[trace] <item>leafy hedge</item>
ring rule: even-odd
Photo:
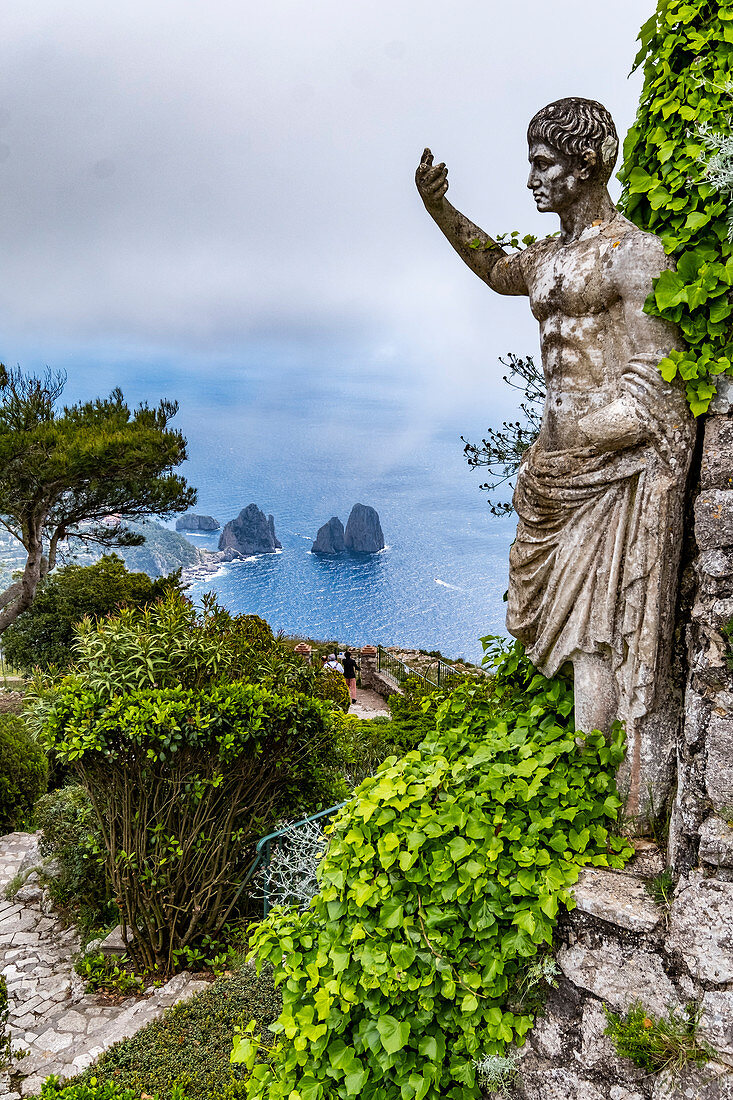
[[[257,1063],[257,1043],[252,1030],[238,1038],[234,1057],[249,1069],[248,1100],[325,1100],[356,1095],[365,1100],[473,1100],[478,1094],[474,1058],[503,1052],[508,1042],[522,1039],[534,1018],[519,996],[527,963],[550,943],[559,908],[573,906],[571,888],[584,864],[621,867],[632,849],[613,832],[620,804],[613,773],[623,755],[623,735],[618,728],[609,742],[599,733],[575,736],[572,727],[572,694],[566,682],[535,675],[517,645],[497,663],[494,699],[487,699],[480,685],[465,685],[437,706],[435,732],[402,759],[388,758],[374,777],[366,780],[336,820],[329,849],[319,869],[321,891],[304,913],[278,908],[254,931],[253,944],[260,963],[271,962],[283,993],[283,1013],[273,1029],[281,1035],[267,1063]]]
[[[88,1083],[94,1078],[101,1083],[114,1083],[123,1089],[131,1090],[136,1100],[144,1093],[155,1094],[162,1100],[174,1100],[176,1088],[183,1088],[187,1100],[217,1100],[238,1095],[242,1073],[239,1067],[231,1067],[230,1058],[233,1031],[240,1020],[254,1017],[269,1043],[273,1040],[266,1029],[278,1016],[282,1003],[280,995],[274,988],[269,969],[257,976],[253,967],[244,966],[232,974],[219,978],[197,996],[172,1008],[162,1017],[109,1049],[96,1064],[79,1078],[79,1084]]]
[[[48,775],[48,764],[43,748],[28,734],[24,721],[20,716],[8,712],[0,714],[0,834],[28,825],[36,801],[46,790]]]
[[[36,820],[41,832],[39,843],[40,855],[53,858],[57,869],[48,881],[49,892],[55,904],[72,916],[85,935],[98,928],[117,924],[118,911],[105,871],[105,849],[103,839],[89,795],[79,784],[63,787],[44,796],[36,805]]]
[[[2,635],[4,655],[14,667],[30,674],[36,665],[46,670],[53,666],[63,669],[68,667],[73,657],[74,625],[86,616],[98,618],[114,612],[121,606],[139,607],[152,603],[180,585],[179,574],[153,581],[145,574],[128,572],[122,559],[116,554],[105,555],[96,563],[86,566],[71,563],[45,577],[39,585],[32,605]]]
[[[666,271],[656,280],[645,310],[678,324],[687,346],[684,351],[673,351],[659,366],[668,381],[679,375],[684,382],[690,406],[696,415],[706,410],[714,393],[717,374],[733,375],[733,342],[731,337],[733,246],[729,240],[727,196],[715,190],[706,167],[719,135],[731,135],[731,79],[733,75],[733,4],[728,0],[660,0],[656,12],[642,28],[636,66],[644,65],[644,84],[638,115],[624,143],[624,163],[620,176],[624,185],[622,208],[635,224],[662,237],[667,252],[676,255],[677,271]]]
[[[279,813],[320,803],[332,797],[334,733],[329,705],[301,696],[278,695],[251,684],[237,682],[196,689],[134,690],[106,697],[90,676],[68,676],[57,688],[52,710],[46,716],[45,736],[60,760],[71,765],[88,793],[106,849],[106,868],[124,925],[134,934],[130,951],[139,967],[169,969],[178,953],[208,935],[216,937],[236,905],[256,839],[271,828]]]

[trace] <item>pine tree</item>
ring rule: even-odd
[[[186,441],[181,433],[167,427],[179,408],[175,402],[161,401],[155,409],[143,404],[131,411],[118,388],[107,397],[58,408],[66,376],[48,373],[42,378],[0,366],[0,523],[23,545],[26,556],[22,576],[0,594],[0,633],[32,604],[40,579],[56,566],[60,546],[71,537],[109,547],[141,544],[144,538],[125,527],[125,521],[152,514],[167,516],[188,510],[195,502],[196,493],[180,475],[171,472],[186,459]]]

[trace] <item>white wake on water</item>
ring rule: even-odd
[[[462,592],[466,590],[459,586],[454,585],[444,581],[443,579],[435,578],[434,580],[436,584],[447,588],[451,590]]]

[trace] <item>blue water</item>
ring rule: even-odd
[[[416,369],[350,362],[347,350],[336,368],[326,366],[315,351],[305,364],[303,348],[278,360],[267,347],[249,361],[219,362],[204,368],[153,360],[69,365],[68,400],[121,386],[129,403],[177,398],[180,410],[175,423],[187,436],[189,457],[181,471],[199,491],[196,511],[216,516],[222,526],[251,501],[273,516],[283,552],[232,565],[190,589],[194,598],[211,589],[231,611],[261,614],[276,630],[357,645],[369,643],[440,650],[449,657],[481,658],[480,636],[504,632],[508,553],[514,530],[512,518],[493,518],[479,487],[482,477],[465,464],[460,436],[479,440],[487,427],[514,413],[491,363],[467,393],[448,391],[438,403]],[[318,528],[334,514],[345,524],[351,508],[358,501],[378,509],[388,549],[375,556],[323,558],[308,553]],[[216,549],[219,534],[188,537],[196,545]]]
[[[479,488],[480,477],[465,465],[460,435],[473,415],[478,436],[487,414],[454,409],[450,423],[415,428],[410,395],[391,385],[366,387],[358,377],[337,382],[327,374],[289,380],[237,377],[182,397],[178,421],[188,437],[190,458],[183,471],[200,492],[196,511],[214,515],[223,525],[251,501],[273,516],[283,552],[228,566],[190,589],[194,598],[211,589],[229,610],[260,614],[276,630],[357,645],[369,643],[441,650],[445,655],[476,660],[481,656],[480,636],[504,631],[508,550],[513,534],[513,520],[493,517]],[[335,514],[345,523],[355,502],[371,505],[379,512],[387,546],[380,555],[322,557],[309,553],[317,528]],[[217,534],[188,536],[195,545],[216,549]]]

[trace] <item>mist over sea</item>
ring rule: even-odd
[[[86,378],[70,370],[68,397],[120,384],[129,402],[176,397],[181,408],[174,422],[187,436],[189,458],[181,471],[200,492],[195,511],[213,515],[223,525],[251,501],[273,516],[283,552],[224,567],[189,590],[194,599],[211,589],[230,611],[260,614],[276,630],[359,645],[367,643],[438,649],[449,657],[481,658],[480,636],[504,633],[509,548],[514,532],[513,518],[492,517],[480,486],[482,475],[466,466],[460,435],[480,439],[486,427],[512,412],[496,402],[496,374],[473,393],[431,408],[414,377],[402,379],[390,364],[329,369],[315,362],[307,368],[281,361],[266,367],[256,363],[224,365],[206,374],[160,363],[143,368],[134,363],[96,370]],[[318,527],[337,514],[345,525],[351,507],[358,501],[378,509],[388,549],[375,556],[325,558],[309,554]],[[187,536],[194,545],[216,549],[219,533]]]

